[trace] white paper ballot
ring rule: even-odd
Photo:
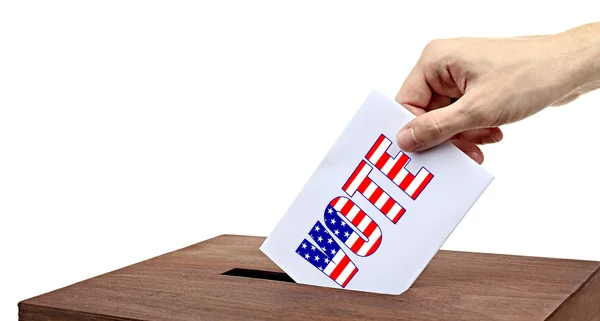
[[[425,152],[403,153],[395,142],[396,132],[414,116],[399,104],[376,91],[369,96],[261,247],[262,251],[298,283],[353,290],[392,294],[401,294],[410,287],[494,177],[449,142]]]

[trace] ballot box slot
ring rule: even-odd
[[[224,275],[238,277],[261,279],[277,281],[295,283],[295,281],[285,273],[268,271],[238,268],[234,268],[221,274]]]

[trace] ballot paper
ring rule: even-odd
[[[395,139],[397,131],[415,116],[393,100],[377,92],[373,92],[368,97],[260,248],[263,252],[297,283],[352,290],[390,294],[401,294],[410,287],[492,180],[493,176],[449,142],[424,152],[410,153],[400,150]]]

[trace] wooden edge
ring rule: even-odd
[[[65,309],[59,309],[52,307],[42,306],[21,302],[18,305],[19,311],[18,320],[21,321],[118,321],[140,321],[136,319],[124,318],[116,318],[112,316],[87,313]]]
[[[600,267],[598,267],[582,285],[564,301],[561,304],[557,309],[546,318],[546,321],[600,321]]]

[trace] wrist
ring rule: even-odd
[[[564,80],[569,83],[567,85],[571,91],[581,87],[585,87],[593,83],[600,81],[600,23],[593,23],[569,30],[556,35],[557,41],[562,47],[563,56],[558,62],[564,64],[567,68]]]

